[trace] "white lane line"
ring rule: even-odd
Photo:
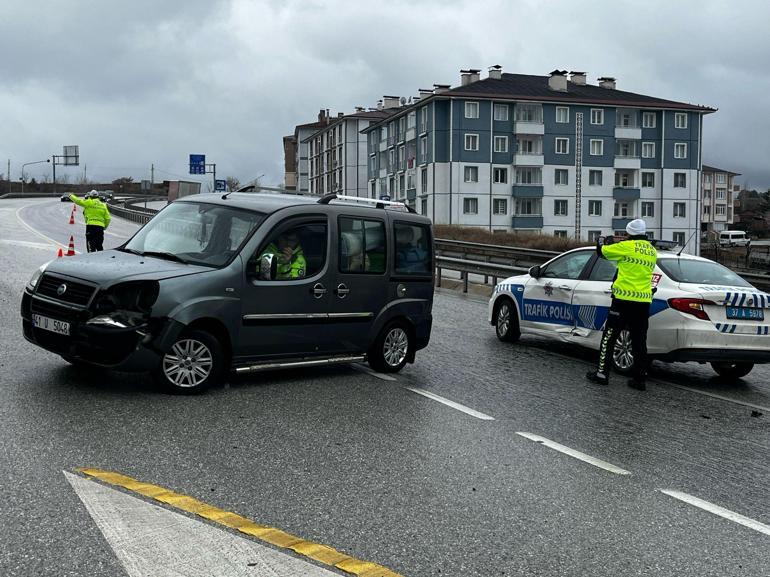
[[[729,510],[685,493],[679,491],[671,490],[658,489],[658,491],[696,507],[734,522],[769,536],[770,536],[770,526],[764,524]]]
[[[51,246],[49,243],[39,243],[35,242],[18,240],[8,239],[0,239],[0,244],[5,244],[9,245],[40,249],[50,250]]]
[[[385,374],[377,372],[366,366],[357,363],[350,365],[352,369],[362,372],[379,379],[387,381],[398,381],[395,377]]]
[[[474,417],[483,420],[496,420],[490,416],[440,396],[428,391],[422,389],[410,387],[403,387],[406,389],[420,395],[443,404],[450,407]]]
[[[625,475],[631,475],[630,472],[597,458],[591,456],[555,442],[541,436],[525,432],[517,432],[516,434],[577,459],[585,462],[597,467],[616,474]]]
[[[33,228],[32,226],[28,224],[22,219],[20,215],[20,211],[30,205],[20,207],[16,210],[15,215],[20,224],[21,224],[28,230],[34,234],[42,238],[47,241],[53,245],[58,247],[67,248],[67,246],[54,240]]]

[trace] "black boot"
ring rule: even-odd
[[[600,385],[605,385],[605,386],[609,384],[608,376],[606,374],[596,371],[589,371],[586,375],[586,379],[593,383]]]

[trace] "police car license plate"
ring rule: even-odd
[[[70,323],[35,314],[33,314],[32,317],[33,325],[37,328],[43,329],[57,334],[69,336],[70,332]]]
[[[727,319],[764,320],[764,316],[763,309],[759,308],[739,307],[727,307],[726,313]]]

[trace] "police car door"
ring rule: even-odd
[[[586,278],[578,283],[573,292],[573,309],[575,316],[575,327],[570,340],[588,346],[598,347],[601,336],[601,331],[608,315],[609,308],[611,304],[612,284],[617,268],[617,263],[597,256],[592,261]]]
[[[572,305],[573,290],[582,277],[583,272],[594,253],[589,250],[579,250],[562,255],[540,267],[539,277],[528,280],[525,287],[520,322],[522,327],[531,332],[541,333],[547,336],[564,338],[572,332],[575,321]]]

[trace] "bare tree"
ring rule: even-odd
[[[237,177],[231,176],[226,177],[227,188],[230,192],[231,191],[237,190],[240,186],[240,181]]]

